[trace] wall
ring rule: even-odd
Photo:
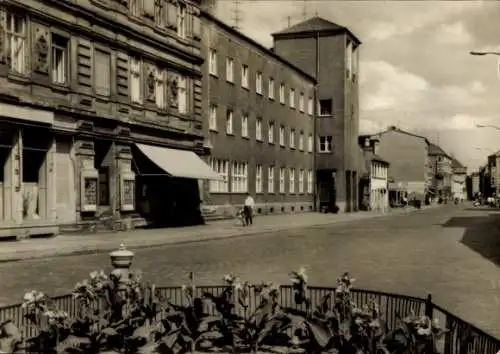
[[[428,166],[427,143],[423,138],[416,137],[405,133],[394,130],[390,130],[377,135],[380,141],[378,149],[379,153],[390,163],[389,170],[389,177],[394,178],[396,181],[409,182],[414,186],[413,189],[420,190],[424,189],[427,180]]]
[[[217,53],[217,75],[210,75],[208,59],[203,66],[204,82],[203,98],[204,116],[204,131],[212,146],[211,157],[232,162],[248,162],[248,190],[254,197],[259,208],[269,209],[269,205],[278,204],[273,210],[280,209],[282,204],[297,204],[308,210],[312,202],[312,193],[307,193],[307,185],[305,177],[304,193],[298,193],[299,169],[312,170],[313,155],[308,149],[308,141],[313,132],[312,115],[308,114],[308,101],[314,97],[314,85],[311,79],[274,57],[258,46],[243,38],[207,16],[202,18],[203,33],[202,50],[205,56],[209,58],[209,50],[215,49]],[[212,192],[208,203],[217,206],[243,205],[245,193],[218,193]],[[226,81],[226,60],[229,57],[234,59],[234,84]],[[274,193],[268,193],[268,166],[275,166]],[[241,84],[241,68],[243,64],[249,67],[249,88],[243,88]],[[233,134],[227,134],[225,122],[227,109],[233,110]],[[256,165],[262,165],[262,193],[256,194]],[[209,129],[210,105],[217,105],[216,129]],[[279,167],[286,167],[285,182],[285,193],[279,193]],[[295,168],[295,193],[289,193],[289,185],[288,169],[291,167]],[[256,118],[262,118],[262,142],[256,139]],[[242,137],[242,115],[248,115],[248,137]],[[256,92],[256,72],[262,72],[262,95]],[[279,145],[279,129],[282,124],[285,128],[285,148]],[[294,109],[289,106],[289,88],[295,89],[296,96]],[[274,99],[269,99],[268,84],[269,77],[274,79]],[[274,122],[274,143],[268,143],[269,122]],[[285,104],[280,103],[279,89],[281,82],[285,83]],[[295,129],[295,148],[290,147],[289,135],[291,129]],[[304,112],[299,111],[299,94],[304,92]],[[299,149],[299,133],[303,131],[304,141],[304,150]],[[230,177],[228,189],[231,190],[232,182]]]

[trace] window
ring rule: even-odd
[[[309,134],[308,141],[308,151],[309,153],[313,152],[313,138],[312,134]]]
[[[157,68],[156,73],[155,97],[157,107],[161,109],[165,109],[167,105],[166,88],[166,71],[158,69]]]
[[[300,194],[304,193],[304,180],[305,172],[302,168],[299,172],[299,192]]]
[[[356,76],[358,72],[358,49],[356,48],[354,48],[352,52],[352,79],[354,83],[356,80]]]
[[[221,180],[210,181],[210,192],[215,193],[228,193],[228,183],[229,171],[228,167],[229,165],[228,161],[224,160],[211,159],[211,166],[213,170],[221,175],[223,179]]]
[[[227,58],[226,61],[226,80],[229,82],[233,83],[234,81],[234,62],[232,58]]]
[[[154,8],[154,13],[155,23],[158,27],[163,28],[165,27],[166,23],[166,18],[167,14],[166,9],[166,3],[165,3],[161,1],[155,1]]]
[[[312,194],[313,192],[313,172],[312,170],[308,170],[307,175],[307,193]]]
[[[95,50],[94,55],[94,71],[95,89],[95,93],[99,95],[106,96],[110,96],[111,78],[111,58],[109,53],[99,50]]]
[[[289,193],[291,193],[291,194],[295,193],[295,169],[291,168],[289,170]]]
[[[282,82],[282,84],[280,84],[279,93],[280,98],[280,102],[281,104],[285,104],[285,86]]]
[[[129,7],[131,15],[135,16],[139,16],[140,14],[140,6],[139,1],[141,0],[130,0]]]
[[[285,146],[285,130],[284,126],[280,126],[279,135],[279,143],[281,146]]]
[[[186,37],[186,6],[180,3],[178,3],[177,8],[177,33],[179,37],[184,38]]]
[[[179,76],[178,80],[177,91],[178,109],[179,113],[187,113],[188,109],[187,90],[187,78],[183,76]]]
[[[324,100],[319,100],[319,115],[322,116],[327,116],[332,115],[332,99],[322,99]]]
[[[255,191],[257,193],[261,193],[263,192],[262,177],[262,165],[257,165],[256,168],[256,173],[255,186],[256,184]]]
[[[210,107],[209,125],[209,129],[214,131],[217,130],[217,105],[212,104]]]
[[[319,139],[319,152],[331,152],[332,150],[332,136],[320,136]]]
[[[308,100],[308,113],[309,115],[313,115],[314,111],[313,113],[313,98],[309,97]]]
[[[58,84],[66,84],[68,79],[68,39],[64,37],[60,36],[56,34],[52,34],[52,49],[51,64],[52,82]]]
[[[274,79],[272,78],[270,78],[268,84],[268,98],[274,100],[274,93],[275,95],[274,89],[275,91],[274,84]]]
[[[274,122],[269,122],[268,131],[268,141],[269,143],[274,144],[274,134],[275,134],[274,130],[275,126]]]
[[[209,58],[209,73],[212,75],[217,76],[217,54],[216,50],[212,49],[210,49]]]
[[[130,58],[130,96],[132,102],[141,103],[142,101],[142,84],[141,86],[142,78],[142,70],[141,60],[134,58]]]
[[[290,129],[289,136],[289,144],[290,148],[295,148],[295,133],[296,133],[294,129]]]
[[[289,104],[290,108],[295,108],[295,91],[292,87],[292,89],[290,89],[289,96]]]
[[[256,120],[256,140],[262,141],[263,140],[262,133],[262,118],[258,117]]]
[[[352,56],[353,46],[352,42],[350,42],[347,44],[346,53],[346,75],[349,80],[351,78],[352,70]]]
[[[262,73],[258,72],[256,74],[256,93],[261,95],[262,93]]]
[[[275,172],[274,170],[274,166],[270,166],[269,168],[268,166],[268,193],[274,193],[274,176]]]
[[[15,72],[22,74],[26,74],[26,21],[24,17],[13,13],[7,12],[6,17],[6,41],[5,45],[8,52],[7,54],[10,60],[10,69]]]
[[[233,193],[246,193],[248,190],[248,184],[247,167],[248,167],[247,163],[242,163],[234,162],[232,168],[231,174],[232,178],[231,183],[231,188]]]
[[[299,108],[300,112],[304,112],[304,94],[302,93],[300,93],[299,102]]]
[[[110,196],[109,183],[110,179],[109,172],[109,167],[105,166],[101,166],[98,170],[98,174],[99,184],[98,188],[99,194],[99,205],[102,206],[106,206],[110,205]]]
[[[302,151],[304,150],[304,133],[302,132],[300,132],[299,139],[299,150]]]
[[[233,134],[233,111],[231,110],[227,110],[226,115],[226,133],[229,134]]]
[[[249,73],[248,66],[246,65],[242,65],[241,74],[241,86],[245,88],[248,88],[249,86]]]
[[[279,171],[279,192],[281,193],[285,193],[285,168],[283,167],[281,167]]]
[[[241,130],[242,137],[248,137],[248,115],[244,115],[242,117],[241,126],[242,132]]]

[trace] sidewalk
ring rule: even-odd
[[[255,217],[255,224],[250,227],[243,227],[239,221],[235,219],[210,222],[205,225],[179,228],[152,229],[146,230],[140,229],[127,232],[86,234],[82,235],[60,235],[54,238],[42,239],[29,239],[18,241],[0,243],[0,262],[4,262],[76,254],[82,254],[97,253],[116,250],[122,244],[131,249],[171,244],[178,244],[239,237],[291,229],[313,227],[394,215],[402,215],[414,212],[414,207],[404,209],[394,209],[387,213],[375,212],[361,212],[337,214],[308,213],[298,214],[286,214]]]

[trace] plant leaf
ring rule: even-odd
[[[58,344],[56,348],[56,352],[59,354],[68,353],[66,352],[70,349],[77,349],[82,350],[82,353],[84,353],[86,349],[85,347],[91,345],[91,341],[90,338],[86,337],[79,337],[74,335],[70,335],[64,340]]]
[[[331,335],[327,329],[312,321],[307,321],[305,322],[313,340],[320,348],[323,348],[327,346],[330,340]]]

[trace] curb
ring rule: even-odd
[[[252,231],[249,227],[246,232],[237,232],[224,236],[209,236],[205,238],[196,239],[178,240],[171,242],[167,239],[145,245],[136,245],[126,246],[130,250],[134,250],[143,249],[161,246],[190,244],[217,241],[247,237],[249,236],[262,235],[288,230],[299,230],[309,228],[319,228],[332,225],[342,224],[365,220],[402,215],[407,215],[419,210],[413,209],[402,212],[389,213],[358,218],[351,220],[334,220],[324,223],[309,225],[303,225],[295,227],[283,226]],[[17,262],[29,260],[81,255],[100,254],[116,250],[116,245],[110,246],[104,245],[98,248],[78,249],[64,251],[60,252],[56,251],[50,251],[45,254],[42,251],[35,254],[20,255],[16,257],[15,253],[10,257],[0,258],[0,263]],[[427,209],[420,209],[421,212]]]

